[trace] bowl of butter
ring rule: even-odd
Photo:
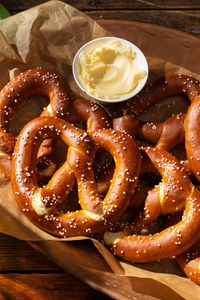
[[[92,40],[80,48],[73,59],[72,70],[75,81],[79,88],[92,98],[101,103],[113,103],[125,101],[133,97],[141,91],[147,81],[148,75],[148,64],[146,58],[140,49],[135,45],[127,40],[115,37],[104,37]]]

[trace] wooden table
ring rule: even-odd
[[[70,274],[66,274],[57,266],[42,255],[31,248],[26,242],[20,241],[2,234],[0,234],[0,299],[95,299],[111,299],[92,289],[80,281]],[[139,0],[124,0],[120,1],[112,0],[104,0],[100,1],[90,0],[83,1],[79,0],[68,0],[67,3],[83,11],[91,17],[97,19],[100,24],[102,19],[113,19],[142,21],[174,28],[199,36],[200,34],[200,1],[196,0],[169,1],[151,0],[147,1]],[[27,1],[19,0],[3,0],[1,1],[9,10],[13,14],[31,7],[46,1],[36,0]]]

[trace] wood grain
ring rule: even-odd
[[[109,1],[101,0],[65,0],[63,1],[81,10],[109,10],[107,9],[116,10],[132,10],[151,9],[162,9],[166,10],[171,9],[190,9],[192,6],[192,9],[200,9],[200,1],[196,0],[178,0],[174,1],[168,0],[119,0],[107,0]],[[21,11],[42,3],[47,2],[44,0],[31,0],[27,1],[21,0],[2,0],[1,2],[5,4],[10,11]]]
[[[89,16],[97,20],[100,19],[110,19],[136,21],[145,22],[177,29],[183,31],[199,36],[200,34],[200,1],[158,1],[160,0],[152,1],[145,1],[141,0],[129,1],[79,1],[71,0],[66,2],[83,11]],[[18,12],[32,7],[37,4],[45,2],[40,0],[24,1],[4,0],[3,2],[8,9],[14,14]]]
[[[0,234],[0,273],[4,273],[9,272],[9,273],[18,271],[23,272],[27,272],[31,270],[33,272],[53,271],[57,271],[61,272],[61,269],[55,264],[49,260],[42,254],[33,249],[30,245],[28,245],[25,241],[21,241],[3,234]]]
[[[0,275],[0,299],[3,300],[13,299],[18,300],[25,299],[29,300],[34,299],[41,299],[39,300],[48,299],[53,300],[64,299],[68,299],[72,300],[76,299],[87,300],[94,300],[92,299],[101,300],[107,300],[111,299],[107,296],[104,296],[100,293],[96,291],[91,289],[84,283],[80,281],[74,279],[73,275],[67,274],[32,274],[28,275],[20,274],[9,274],[5,275]]]
[[[165,26],[171,28],[175,28],[179,30],[194,34],[195,35],[200,35],[200,10],[191,10],[189,11],[185,10],[179,11],[169,10],[165,11],[161,10],[148,10],[136,11],[122,10],[117,12],[115,11],[105,11],[92,11],[87,13],[90,17],[96,19],[98,22],[98,19],[113,19],[133,21],[139,21],[158,25]]]

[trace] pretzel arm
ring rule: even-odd
[[[159,161],[157,157],[157,169],[159,166],[159,171],[166,175],[162,172],[167,172],[171,177],[171,187],[178,184],[181,195],[177,201],[176,205],[180,204],[184,205],[185,209],[182,218],[182,220],[175,225],[171,226],[157,234],[147,236],[137,235],[126,235],[126,232],[117,232],[119,233],[106,232],[104,236],[105,241],[116,255],[126,260],[134,262],[148,262],[169,257],[180,254],[188,249],[199,240],[200,232],[199,208],[200,198],[200,193],[189,181],[186,174],[182,173],[181,168],[179,168],[178,162],[174,161],[173,156],[165,151],[158,149],[147,149],[147,153],[153,160],[157,153],[161,156]],[[173,172],[177,175],[180,171],[184,176],[177,178],[169,174]],[[162,200],[161,209],[169,210],[169,205],[165,208]],[[176,192],[175,188],[172,195]],[[171,165],[169,165],[169,161],[171,161]]]
[[[42,113],[42,115],[49,115],[59,117],[63,117],[66,115],[69,102],[69,91],[66,83],[63,77],[49,69],[45,68],[36,68],[21,73],[12,80],[1,90],[0,95],[0,149],[1,153],[0,168],[8,178],[10,178],[11,166],[11,161],[10,156],[13,151],[15,143],[15,137],[9,133],[9,123],[19,105],[28,98],[35,95],[47,96],[51,100],[49,104]],[[52,141],[48,141],[41,145],[38,157],[48,155],[53,152]]]
[[[187,251],[187,252],[176,257],[179,264],[181,268],[187,276],[189,278],[193,281],[200,285],[200,248],[199,241],[197,244]]]

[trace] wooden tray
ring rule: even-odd
[[[159,58],[164,60],[169,61],[175,64],[183,67],[193,72],[200,73],[200,68],[197,60],[200,54],[200,39],[195,36],[173,29],[168,28],[147,23],[137,22],[132,21],[114,20],[97,20],[98,23],[107,30],[114,34],[116,36],[124,38],[129,40],[137,45],[146,55]]]
[[[116,299],[165,299],[178,300],[183,298],[163,284],[146,279],[121,277],[114,275],[106,263],[92,246],[88,248],[88,242],[78,242],[80,243],[72,242],[65,243],[65,248],[62,243],[58,243],[58,255],[56,258],[51,250],[51,242],[30,242],[32,246],[45,254],[62,267],[84,281],[92,287],[99,290]],[[160,58],[181,66],[193,72],[199,73],[199,68],[197,61],[200,56],[200,39],[191,35],[175,30],[154,25],[137,22],[114,20],[98,20],[100,25],[115,35],[129,40],[141,48],[146,55]],[[81,264],[81,256],[88,258],[88,265],[83,267]],[[77,254],[75,258],[77,264],[73,264],[72,254],[77,247]],[[62,259],[64,255],[68,259],[68,263],[63,266]],[[99,256],[98,265],[93,263],[97,255]],[[157,284],[157,289],[152,290],[152,284]],[[134,285],[134,291],[131,289]],[[112,285],[110,281],[112,279]]]

